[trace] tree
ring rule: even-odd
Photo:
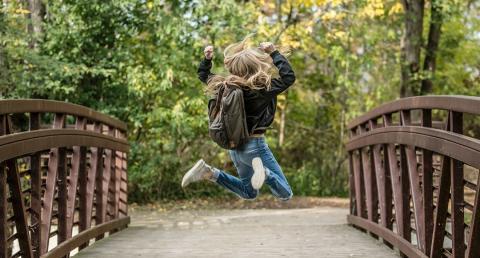
[[[424,95],[432,92],[433,87],[433,83],[432,78],[434,75],[436,68],[436,57],[438,49],[440,42],[441,31],[443,19],[442,8],[442,0],[431,0],[431,14],[429,31],[428,38],[428,42],[426,48],[426,53],[423,66],[423,70],[425,74],[424,78],[422,81],[420,95]]]
[[[420,87],[420,83],[419,74],[421,66],[420,57],[423,39],[424,2],[424,0],[402,0],[405,12],[405,33],[402,40],[401,67],[401,86],[400,93],[401,97],[406,97],[416,95]]]

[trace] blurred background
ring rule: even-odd
[[[222,51],[229,44],[240,40],[250,33],[255,33],[252,46],[266,40],[291,49],[290,60],[297,76],[296,84],[279,98],[277,117],[267,136],[269,144],[288,178],[296,196],[346,196],[348,192],[347,156],[343,144],[347,138],[346,127],[349,120],[382,103],[402,97],[430,94],[445,94],[480,95],[480,0],[276,0],[250,1],[216,0],[177,1],[155,0],[2,0],[0,16],[0,98],[40,98],[60,100],[80,104],[107,113],[127,122],[129,126],[129,138],[132,148],[129,158],[130,201],[140,203],[159,201],[224,196],[227,192],[210,183],[199,183],[184,191],[180,188],[180,179],[199,157],[218,167],[234,173],[227,151],[221,149],[208,139],[207,98],[196,73],[197,65],[203,57],[203,48],[210,44],[215,46],[214,73],[224,73]]]

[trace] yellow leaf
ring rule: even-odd
[[[401,3],[397,2],[396,4],[392,6],[392,7],[389,11],[389,15],[391,15],[403,12],[403,7]]]
[[[29,10],[20,8],[18,10],[17,8],[14,12],[14,13],[19,14],[29,14],[30,12]]]

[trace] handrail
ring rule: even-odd
[[[64,102],[52,100],[34,99],[10,99],[8,100],[0,100],[0,115],[19,113],[29,113],[33,112],[42,113],[63,113],[65,114],[83,117],[97,121],[116,128],[122,131],[126,131],[127,127],[126,123],[107,115],[101,113],[89,108],[80,105]]]
[[[480,115],[480,97],[460,96],[422,96],[402,99],[385,104],[355,119],[349,124],[350,138],[345,145],[349,154],[350,178],[350,214],[348,218],[349,223],[370,232],[374,236],[381,237],[386,245],[398,247],[400,252],[409,257],[440,257],[469,258],[480,257],[480,178],[480,141],[478,134],[467,134],[464,130],[465,118],[468,113],[470,127],[474,121],[472,117]],[[450,238],[452,246],[445,245],[445,238]],[[467,192],[474,192],[474,198],[470,198]],[[471,182],[472,178],[477,178],[478,182]],[[394,121],[394,116],[398,117],[398,121]],[[433,113],[438,110],[446,112]]]
[[[480,115],[480,97],[466,96],[459,96],[452,95],[448,96],[420,96],[404,98],[402,99],[384,104],[353,120],[348,125],[348,129],[351,129],[368,121],[379,117],[384,114],[388,114],[402,110],[421,109],[430,109],[447,110],[464,113]]]
[[[127,202],[127,155],[129,151],[129,145],[126,139],[126,124],[116,119],[79,105],[49,100],[0,100],[0,257],[24,257],[28,258],[51,257],[68,257],[71,250],[88,246],[91,238],[100,239],[108,232],[112,234],[125,228],[129,222]],[[28,118],[27,124],[20,124],[24,119],[11,119],[18,114]],[[72,116],[76,125],[67,125],[67,116]],[[57,247],[48,251],[55,237]]]

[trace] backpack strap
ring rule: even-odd
[[[225,84],[221,86],[217,94],[215,105],[213,112],[213,114],[215,117],[220,110],[221,105],[221,101],[223,97],[223,94],[225,90]]]

